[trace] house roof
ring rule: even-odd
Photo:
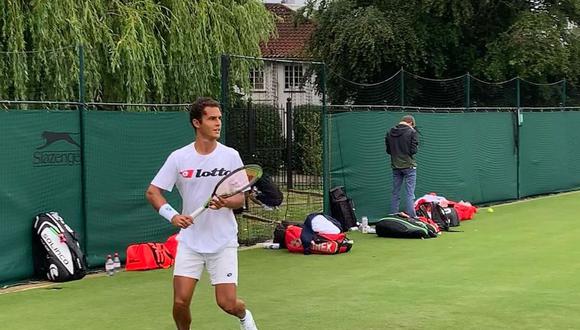
[[[277,36],[270,38],[268,42],[260,45],[263,58],[305,59],[309,57],[306,52],[307,43],[316,26],[309,20],[299,24],[295,25],[293,16],[295,12],[288,7],[282,4],[265,4],[266,8],[278,17],[276,24],[277,30]]]

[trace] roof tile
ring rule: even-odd
[[[278,37],[273,37],[266,43],[260,45],[263,58],[270,58],[305,59],[309,57],[306,51],[308,41],[315,28],[314,24],[311,20],[295,25],[293,15],[296,13],[291,9],[281,4],[265,4],[266,8],[278,17],[276,24]]]

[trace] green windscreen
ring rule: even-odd
[[[186,112],[147,113],[84,111],[84,132],[85,180],[81,177],[81,155],[80,120],[78,111],[0,111],[0,149],[4,157],[0,157],[0,249],[5,252],[0,260],[0,283],[9,283],[33,277],[32,232],[33,217],[40,212],[58,211],[69,226],[78,233],[91,267],[102,267],[107,254],[119,252],[124,260],[127,246],[132,243],[158,241],[163,241],[176,230],[155,212],[146,200],[144,192],[170,152],[193,141],[193,131]],[[167,195],[170,202],[179,210],[181,202],[176,190]],[[82,214],[83,192],[86,208],[86,220]]]
[[[163,241],[177,230],[157,214],[146,200],[144,194],[154,176],[172,151],[192,142],[194,135],[186,112],[158,113],[153,112],[139,113],[86,111],[85,130],[86,159],[87,243],[88,261],[91,266],[104,264],[106,255],[118,251],[124,259],[126,247],[131,243]],[[175,188],[172,193],[167,195],[171,204],[177,209],[181,209],[181,201]]]
[[[91,267],[102,267],[106,255],[119,251],[124,260],[127,245],[140,242],[163,241],[176,230],[157,214],[145,199],[144,193],[155,174],[172,151],[191,142],[194,137],[186,112],[160,112],[84,111],[82,128],[78,111],[47,111],[0,111],[0,207],[0,249],[4,252],[0,261],[0,283],[9,283],[33,277],[32,243],[32,225],[35,214],[56,210],[79,235]],[[547,112],[524,112],[521,126],[516,126],[513,111],[446,113],[413,112],[420,132],[416,197],[433,191],[450,199],[483,203],[580,188],[580,150],[574,146],[580,139],[580,111]],[[403,113],[399,111],[361,111],[327,114],[327,150],[330,187],[343,186],[354,201],[358,218],[367,215],[372,222],[390,213],[392,178],[390,159],[385,150],[384,137],[388,129],[397,124]],[[175,208],[180,209],[180,198],[176,191],[166,195]],[[81,146],[84,146],[84,168],[81,159]],[[519,136],[519,154],[515,146]],[[83,220],[83,200],[86,216]]]
[[[520,157],[520,181],[521,197],[574,189],[580,187],[580,149],[577,145],[580,141],[580,112],[572,111],[568,112],[523,112],[523,121],[520,131],[521,139],[520,146],[521,150]]]
[[[0,111],[0,150],[3,154],[0,159],[0,247],[2,254],[0,261],[0,284],[15,279],[31,278],[33,274],[32,243],[32,228],[35,215],[42,212],[57,211],[82,238],[85,234],[81,211],[79,120],[78,113],[69,111],[44,111],[29,110],[25,111]]]
[[[517,157],[514,145],[514,127],[511,113],[414,113],[421,135],[418,157],[416,197],[433,191],[455,201],[463,200],[477,203],[517,198]],[[353,199],[358,217],[367,216],[373,221],[390,213],[390,202],[392,187],[392,174],[389,156],[386,152],[384,138],[388,129],[397,124],[402,116],[402,112],[388,112],[371,111],[367,112],[349,112],[328,115],[328,142],[330,183],[331,187],[345,186],[348,195]]]

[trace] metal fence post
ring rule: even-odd
[[[514,142],[516,150],[516,187],[517,199],[520,199],[521,194],[520,193],[520,127],[523,121],[523,116],[520,109],[521,103],[520,78],[516,76],[516,99],[517,97],[516,103],[517,107],[515,131],[515,135],[516,137]]]
[[[465,84],[465,106],[468,111],[470,107],[470,101],[471,103],[470,96],[470,76],[469,71],[466,75]]]
[[[79,70],[79,105],[78,109],[79,125],[80,162],[80,184],[81,194],[80,198],[81,200],[80,204],[82,221],[81,221],[83,228],[81,228],[82,236],[81,247],[87,255],[88,254],[87,247],[87,240],[88,234],[86,231],[87,226],[86,193],[86,168],[85,137],[84,138],[85,131],[84,114],[86,102],[85,101],[84,62],[84,48],[82,44],[78,44]]]
[[[229,72],[230,60],[229,55],[223,54],[221,56],[221,65],[220,69],[221,73],[221,94],[220,96],[222,116],[222,127],[221,131],[222,133],[220,139],[224,144],[226,140],[227,123],[229,112],[229,102],[228,98],[229,90]]]
[[[255,109],[252,104],[252,100],[253,99],[249,98],[247,104],[247,122],[248,144],[248,151],[253,161],[255,159],[256,147],[256,114]]]
[[[562,107],[566,107],[566,100],[567,94],[566,96],[567,88],[567,83],[566,79],[563,79],[562,90],[562,98],[561,105]]]
[[[293,189],[293,179],[292,175],[293,169],[292,163],[293,131],[293,114],[292,97],[288,97],[286,104],[286,164],[287,186],[287,190]]]
[[[329,196],[327,192],[330,190],[330,171],[329,167],[330,163],[329,158],[330,155],[328,149],[329,145],[328,136],[327,109],[327,102],[326,95],[327,97],[326,84],[326,64],[322,63],[321,75],[320,79],[322,98],[322,112],[320,115],[323,143],[322,153],[323,167],[323,175],[322,179],[323,183],[323,209],[325,214],[330,214],[330,209]]]
[[[403,67],[401,67],[400,73],[401,71],[400,86],[401,92],[400,90],[401,106],[404,107],[405,105],[405,87],[404,74],[405,72]]]
[[[521,94],[520,83],[520,79],[518,76],[516,79],[516,93],[517,101],[516,99],[517,113],[517,120],[518,126],[521,126],[523,123],[523,115],[521,111]]]

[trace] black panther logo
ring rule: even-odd
[[[43,149],[56,142],[61,140],[69,143],[75,145],[80,148],[80,145],[70,136],[73,135],[78,135],[78,133],[58,132],[54,132],[44,131],[41,135],[41,137],[46,140],[45,141],[44,145],[36,148],[39,149]]]

